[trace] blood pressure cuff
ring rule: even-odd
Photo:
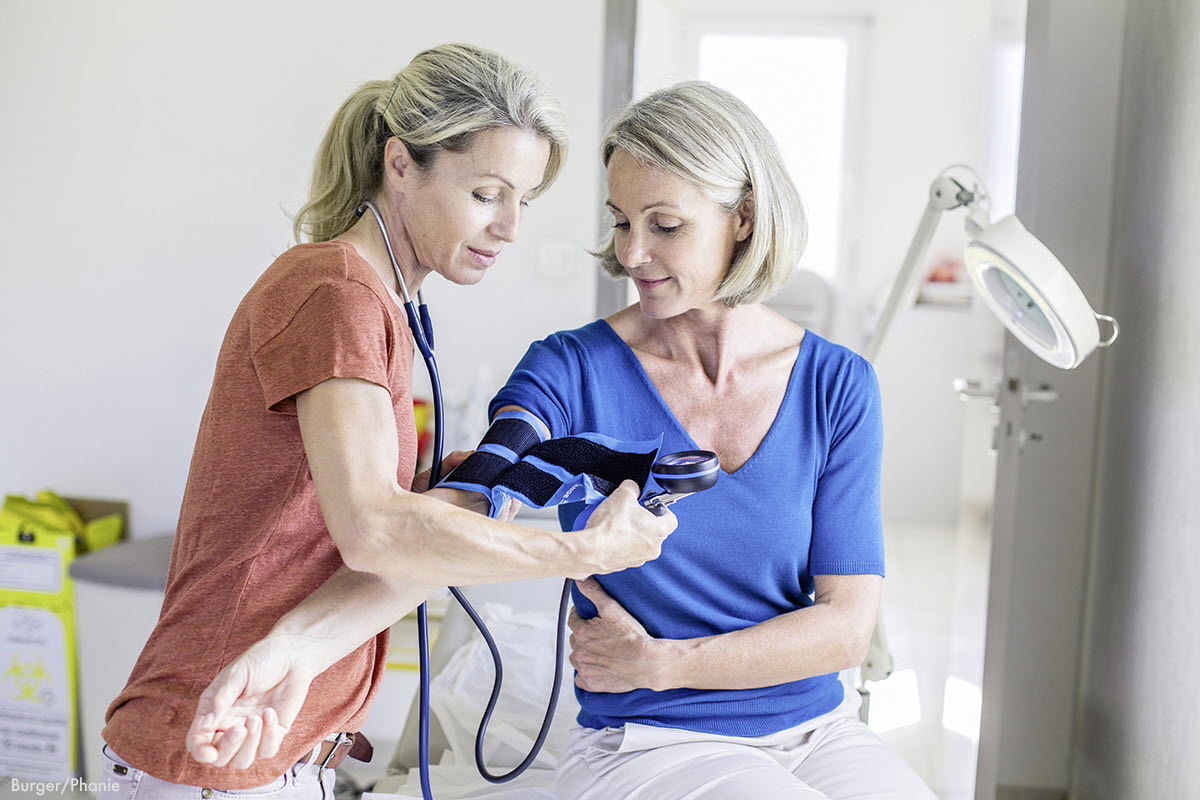
[[[478,492],[488,496],[491,504],[490,516],[495,517],[509,497],[535,508],[545,508],[567,503],[589,506],[597,504],[614,491],[623,480],[632,479],[645,491],[662,442],[661,438],[646,441],[628,442],[593,433],[550,439],[543,437],[537,419],[522,411],[509,410],[498,414],[477,450],[448,475],[438,486]]]

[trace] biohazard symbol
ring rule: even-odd
[[[11,699],[18,701],[25,701],[40,702],[39,691],[50,678],[40,657],[32,662],[21,662],[15,653],[11,665],[3,674],[6,682],[11,682],[16,692]]]

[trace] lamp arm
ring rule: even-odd
[[[927,207],[920,221],[901,268],[891,287],[885,306],[868,342],[865,354],[866,359],[874,363],[897,315],[911,304],[911,298],[913,279],[917,266],[927,251],[943,210],[934,206],[931,202]]]
[[[930,188],[929,201],[919,223],[900,270],[893,283],[883,310],[867,345],[865,356],[871,363],[875,361],[897,315],[911,305],[917,267],[926,254],[942,213],[970,202],[974,198],[969,194],[964,194],[962,185],[943,174],[937,177]]]

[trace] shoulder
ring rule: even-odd
[[[248,315],[252,330],[252,338],[260,343],[268,340],[287,326],[305,308],[312,308],[318,302],[328,306],[326,315],[330,320],[363,318],[375,320],[391,317],[388,300],[383,294],[382,284],[377,280],[371,267],[347,244],[338,242],[300,244],[284,252],[268,267],[243,300],[241,311]]]
[[[813,378],[813,388],[834,407],[857,401],[873,402],[879,393],[878,382],[873,366],[866,358],[846,346],[832,342],[809,330],[805,335],[802,347],[808,355],[809,368]]]
[[[556,354],[562,357],[581,361],[598,356],[615,348],[619,341],[609,324],[601,318],[578,328],[557,331],[532,344],[530,348],[530,352],[541,351]]]
[[[861,376],[874,374],[873,366],[866,358],[848,347],[831,341],[811,331],[807,331],[804,338],[804,346],[808,348],[813,361],[823,371],[835,374],[856,375]]]
[[[343,284],[360,285],[368,292],[383,300],[370,266],[347,243],[332,241],[320,243],[308,243],[295,246],[278,256],[255,284],[248,296],[267,298],[277,302],[295,298],[306,298],[322,286]]]

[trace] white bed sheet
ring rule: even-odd
[[[574,695],[571,666],[565,663],[563,685],[550,733],[538,758],[522,776],[506,784],[492,784],[479,775],[474,764],[474,742],[479,721],[491,691],[493,676],[492,658],[477,630],[454,654],[431,684],[431,707],[445,733],[450,746],[439,763],[430,768],[430,778],[435,800],[465,800],[483,797],[498,800],[554,800],[554,772],[570,729],[574,726],[579,707]],[[486,603],[479,609],[501,652],[506,672],[501,696],[487,731],[485,754],[492,773],[505,773],[525,758],[543,719],[553,677],[553,657],[556,616],[549,612],[516,613],[502,603]],[[391,775],[381,779],[363,800],[393,800],[422,797],[416,768],[405,775]]]

